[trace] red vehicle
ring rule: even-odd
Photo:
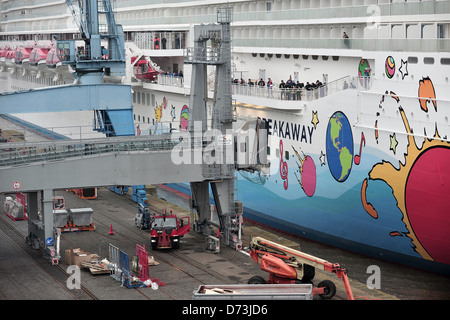
[[[157,249],[178,248],[179,246],[180,240],[185,234],[190,232],[190,217],[186,216],[179,218],[173,214],[166,215],[165,212],[161,215],[156,215],[152,217],[150,230],[151,238],[151,243],[152,249]]]
[[[331,263],[325,260],[265,239],[260,237],[253,237],[249,245],[249,253],[253,260],[260,265],[261,269],[269,273],[269,279],[267,280],[260,276],[254,276],[248,280],[248,284],[283,284],[310,283],[315,275],[315,268],[335,274],[338,278],[342,280],[349,300],[356,299],[353,295],[347,275],[347,270],[336,263]],[[313,295],[318,295],[324,299],[330,299],[336,294],[336,285],[330,280],[322,280],[313,290]]]

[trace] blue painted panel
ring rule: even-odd
[[[17,92],[0,93],[0,114],[26,113],[45,112],[78,111],[93,110],[131,109],[131,87],[126,85],[104,84],[90,84],[88,85],[74,85],[49,87]]]

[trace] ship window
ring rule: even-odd
[[[151,106],[150,105],[150,95],[151,94],[147,93],[147,105]]]
[[[142,104],[145,104],[145,95],[146,94],[142,93]]]
[[[307,55],[302,55],[303,59],[306,60],[307,60],[309,56]]]
[[[133,103],[136,103],[136,94],[137,93],[133,92]]]
[[[141,98],[140,100],[141,96],[140,98],[140,92],[137,92],[137,103],[140,104],[141,102]]]
[[[277,147],[276,152],[276,157],[279,158],[280,158],[280,151]]]
[[[339,61],[339,56],[332,56],[333,61]]]
[[[287,59],[289,59],[290,55],[289,54],[285,54],[284,57]]]
[[[271,147],[267,146],[267,155],[270,155],[270,148]]]
[[[424,63],[427,64],[434,64],[434,58],[430,57],[425,57],[424,59]]]
[[[260,53],[260,57],[264,57],[266,55],[264,53]]]
[[[266,2],[266,11],[269,12],[272,10],[272,3],[270,2]]]
[[[322,56],[322,60],[327,61],[329,58],[329,56]]]
[[[257,56],[257,53],[252,53],[252,56],[255,57]]]
[[[413,64],[417,64],[418,62],[418,58],[416,57],[408,57],[408,63]]]
[[[134,120],[136,120],[136,115],[134,113],[133,118],[134,116]]]
[[[298,54],[294,54],[293,57],[295,59],[299,59],[299,55]]]
[[[138,115],[138,122],[140,122],[140,115]]]
[[[281,54],[276,54],[276,56],[277,58],[281,58]]]
[[[450,58],[441,58],[440,63],[444,65],[450,65]]]
[[[289,160],[289,152],[287,151],[285,151],[285,160]]]
[[[318,56],[316,55],[312,55],[312,59],[314,60],[318,60]]]
[[[268,57],[271,58],[273,57],[273,54],[268,54]]]

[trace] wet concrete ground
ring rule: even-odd
[[[108,257],[108,244],[112,243],[128,253],[131,257],[134,253],[136,244],[145,244],[151,254],[160,265],[150,267],[150,274],[166,284],[155,291],[150,288],[126,289],[109,275],[92,275],[86,270],[81,271],[82,290],[67,290],[67,266],[64,260],[64,253],[58,267],[50,265],[49,261],[43,258],[41,252],[30,247],[24,242],[24,237],[27,233],[27,221],[12,221],[1,210],[0,225],[0,300],[180,300],[191,300],[193,291],[203,284],[245,284],[252,275],[268,276],[249,256],[223,245],[219,254],[205,252],[205,237],[192,231],[182,239],[180,250],[154,251],[150,249],[148,230],[138,230],[133,221],[138,206],[127,196],[120,196],[104,188],[99,188],[97,200],[81,200],[72,193],[56,190],[55,195],[64,195],[67,208],[91,207],[94,211],[95,231],[87,231],[72,233],[64,233],[61,240],[61,252],[69,248],[79,248],[92,253],[97,253],[102,257]],[[312,242],[246,222],[243,239],[246,246],[251,236],[261,236],[268,239],[297,249],[301,247],[302,251],[344,266],[349,270],[349,279],[354,296],[362,299],[379,300],[449,300],[449,278],[443,276],[392,264]],[[183,216],[189,212],[184,208],[186,200],[163,190],[158,190],[158,196],[152,194],[150,201],[152,209],[160,211],[165,208]],[[325,279],[330,279],[336,284],[338,291],[333,300],[346,300],[347,296],[342,281],[332,274],[316,270],[315,284]],[[381,274],[380,289],[368,289],[367,284],[368,277],[367,268],[372,265],[379,266]],[[164,200],[160,197],[176,202],[178,206]],[[109,235],[110,226],[113,226],[114,235]]]

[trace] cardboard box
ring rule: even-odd
[[[92,254],[83,250],[79,248],[75,248],[77,249],[73,249],[65,250],[65,260],[66,264],[71,265],[76,265],[81,268],[81,262],[84,261],[90,261],[99,259],[99,256],[96,254]]]

